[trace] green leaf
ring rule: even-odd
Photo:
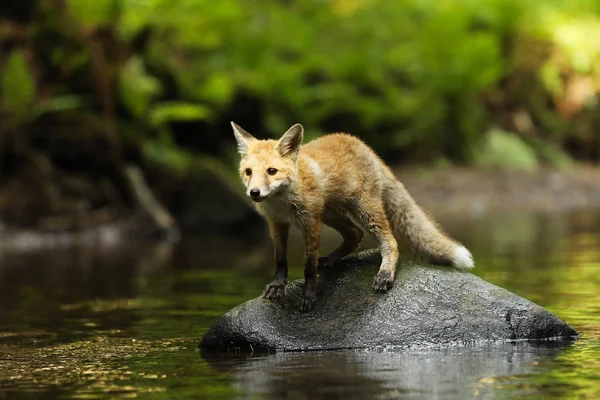
[[[535,170],[538,165],[537,157],[534,149],[515,134],[495,128],[488,131],[484,148],[476,156],[476,162],[480,165],[505,170],[515,170],[528,171]]]
[[[542,81],[546,87],[553,95],[558,96],[562,95],[564,89],[560,71],[557,65],[550,62],[546,62],[540,69],[539,73],[541,77]]]
[[[35,106],[35,112],[36,117],[47,113],[51,113],[55,112],[71,110],[81,108],[84,104],[82,96],[70,95],[66,95],[62,96],[57,96],[43,101]]]
[[[108,23],[115,19],[118,14],[121,0],[69,0],[68,3],[72,14],[80,21],[89,25],[99,25]]]
[[[143,147],[144,153],[148,159],[160,164],[170,167],[174,171],[182,172],[188,169],[193,160],[193,156],[188,152],[174,143],[170,133],[163,131],[158,136],[156,139],[151,139],[144,142]]]
[[[156,127],[160,126],[171,121],[182,121],[205,120],[211,116],[211,110],[204,106],[194,103],[179,101],[175,101],[171,102],[164,102],[156,105],[150,112],[150,120],[152,125]]]
[[[207,78],[205,82],[198,91],[198,98],[207,100],[213,103],[220,104],[225,104],[232,98],[234,91],[233,80],[228,74],[222,73],[217,71]]]
[[[11,54],[2,74],[2,95],[1,106],[3,110],[14,115],[18,118],[23,118],[29,115],[35,96],[36,84],[33,76],[26,61],[23,50],[14,50]]]
[[[135,117],[141,117],[145,115],[151,102],[161,91],[161,84],[156,78],[148,74],[145,68],[143,61],[140,57],[132,57],[123,67],[120,72],[119,83],[119,88],[122,101]]]

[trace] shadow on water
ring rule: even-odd
[[[384,398],[405,397],[470,398],[474,397],[591,398],[600,396],[596,383],[600,377],[600,211],[565,214],[531,214],[490,216],[480,219],[443,219],[445,229],[472,249],[478,264],[473,273],[542,305],[574,326],[582,335],[576,343],[565,346],[551,343],[541,346],[518,344],[426,350],[287,353],[266,355],[201,357],[196,349],[200,339],[214,321],[231,308],[260,294],[273,273],[269,243],[255,243],[212,235],[188,239],[176,244],[127,243],[111,247],[76,247],[23,252],[4,250],[0,253],[0,398],[102,398],[106,397],[181,398]],[[301,241],[293,236],[290,247],[291,279],[301,278]],[[338,238],[330,232],[324,236],[324,248],[336,246]]]

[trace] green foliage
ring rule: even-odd
[[[46,114],[76,109],[82,107],[84,103],[81,96],[71,95],[62,95],[36,100],[36,82],[22,50],[15,50],[11,54],[2,72],[1,100],[0,107],[2,111],[6,113],[6,117],[10,122],[19,125],[23,125],[34,120],[40,116]]]
[[[542,80],[553,94],[562,94],[563,86],[561,74],[568,73],[573,73],[591,76],[595,80],[596,85],[600,85],[600,49],[597,38],[600,34],[600,9],[596,3],[585,0],[576,0],[564,4],[560,7],[542,3],[529,10],[531,17],[535,18],[537,23],[523,26],[523,31],[533,37],[548,41],[553,44],[555,55],[546,60],[540,70]]]
[[[484,111],[476,96],[497,82],[507,69],[500,50],[503,36],[514,23],[508,13],[519,14],[517,1],[469,2],[433,2],[425,4],[421,1],[391,2],[384,1],[352,2],[308,0],[291,6],[276,1],[260,2],[186,0],[176,3],[158,0],[136,8],[133,1],[123,1],[120,30],[126,38],[132,38],[146,25],[152,26],[154,32],[147,54],[148,63],[156,70],[168,71],[175,77],[181,97],[223,108],[238,94],[251,94],[264,104],[262,118],[268,131],[279,135],[292,121],[301,121],[307,128],[309,138],[322,131],[334,119],[348,115],[348,122],[338,127],[363,135],[379,150],[420,146],[431,147],[431,153],[450,151],[453,158],[468,159],[472,156],[462,142],[473,141],[485,128]],[[455,138],[439,140],[444,133]]]
[[[590,118],[579,120],[579,115],[598,113],[597,95],[600,88],[600,50],[595,39],[600,35],[600,6],[593,0],[553,1],[492,0],[402,1],[374,0],[305,0],[296,2],[240,0],[148,0],[68,0],[66,11],[50,2],[41,2],[34,25],[36,41],[24,46],[35,55],[25,61],[25,50],[13,50],[4,67],[2,109],[20,117],[21,124],[29,123],[43,113],[81,108],[102,118],[110,107],[119,112],[117,123],[139,132],[135,141],[157,143],[157,136],[170,136],[169,142],[158,141],[177,153],[177,142],[170,137],[174,122],[183,121],[214,130],[233,118],[243,124],[251,120],[256,128],[277,136],[296,121],[305,125],[308,140],[326,131],[344,130],[361,136],[386,159],[400,153],[422,163],[443,159],[451,163],[509,163],[513,156],[497,158],[498,150],[519,149],[514,162],[531,165],[531,154],[516,142],[519,135],[533,145],[534,158],[550,164],[568,165],[569,156],[560,150],[568,137],[578,148],[596,148],[600,139],[598,127],[585,125]],[[511,124],[515,112],[523,110],[531,117],[532,128],[526,132]],[[494,125],[516,134],[507,136],[501,133],[486,134]],[[38,89],[31,71],[42,72]],[[231,144],[224,139],[220,146]]]
[[[190,153],[180,148],[174,143],[170,134],[164,131],[157,136],[159,137],[146,140],[143,144],[143,149],[144,153],[148,159],[156,163],[168,166],[175,172],[182,173],[188,169],[192,165],[193,157]]]
[[[508,170],[517,170],[530,171],[535,169],[538,164],[535,151],[526,143],[515,134],[495,128],[487,132],[485,144],[481,152],[478,153],[476,163],[482,166]]]
[[[76,19],[86,25],[93,26],[108,23],[117,17],[119,13],[119,6],[120,0],[96,0],[92,1],[86,0],[68,0],[69,9]]]
[[[150,121],[153,126],[158,127],[173,121],[190,121],[207,119],[211,114],[209,108],[197,104],[186,102],[174,102],[163,102],[154,106],[150,113]]]
[[[27,117],[35,99],[36,83],[27,63],[23,50],[15,50],[10,55],[2,73],[1,104],[1,109],[18,121],[22,122]]]
[[[147,139],[144,143],[143,149],[146,156],[153,161],[170,167],[175,171],[181,173],[189,169],[193,161],[193,156],[186,150],[176,145],[174,141],[170,130],[168,127],[170,122],[193,121],[203,120],[210,117],[210,110],[206,107],[193,103],[178,101],[162,102],[155,105],[149,112],[150,125],[159,130],[159,134],[158,139]]]
[[[551,143],[544,141],[539,141],[533,144],[537,154],[540,160],[544,162],[544,163],[563,170],[569,170],[574,166],[574,162],[572,158],[563,150],[559,147]]]
[[[71,95],[66,95],[62,96],[58,96],[43,100],[38,103],[35,111],[37,116],[48,113],[59,112],[69,110],[73,110],[84,106],[85,103],[81,96]]]
[[[148,74],[142,60],[138,57],[133,57],[121,68],[119,79],[119,88],[121,98],[124,104],[131,112],[135,117],[142,118],[144,117],[152,100],[161,92],[161,84],[156,78]]]

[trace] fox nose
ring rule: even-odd
[[[260,196],[260,190],[258,189],[251,189],[250,192],[251,197],[257,198],[256,197]]]

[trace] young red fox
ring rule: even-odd
[[[231,122],[241,158],[240,176],[247,188],[246,193],[255,203],[258,211],[268,222],[275,251],[276,271],[274,280],[265,287],[263,297],[269,300],[283,296],[288,274],[286,252],[289,229],[293,222],[301,228],[305,241],[305,283],[299,307],[304,311],[312,310],[316,299],[317,265],[334,263],[357,248],[363,236],[359,223],[375,236],[381,246],[382,264],[373,281],[373,289],[383,293],[392,287],[399,254],[396,237],[404,238],[413,249],[433,263],[449,265],[464,269],[474,267],[472,255],[466,248],[444,234],[435,223],[418,205],[381,159],[365,144],[356,137],[341,133],[327,135],[303,145],[303,127],[299,124],[294,125],[278,140],[258,140],[233,122]],[[318,247],[323,223],[337,230],[344,237],[341,245],[328,256],[318,259]]]

